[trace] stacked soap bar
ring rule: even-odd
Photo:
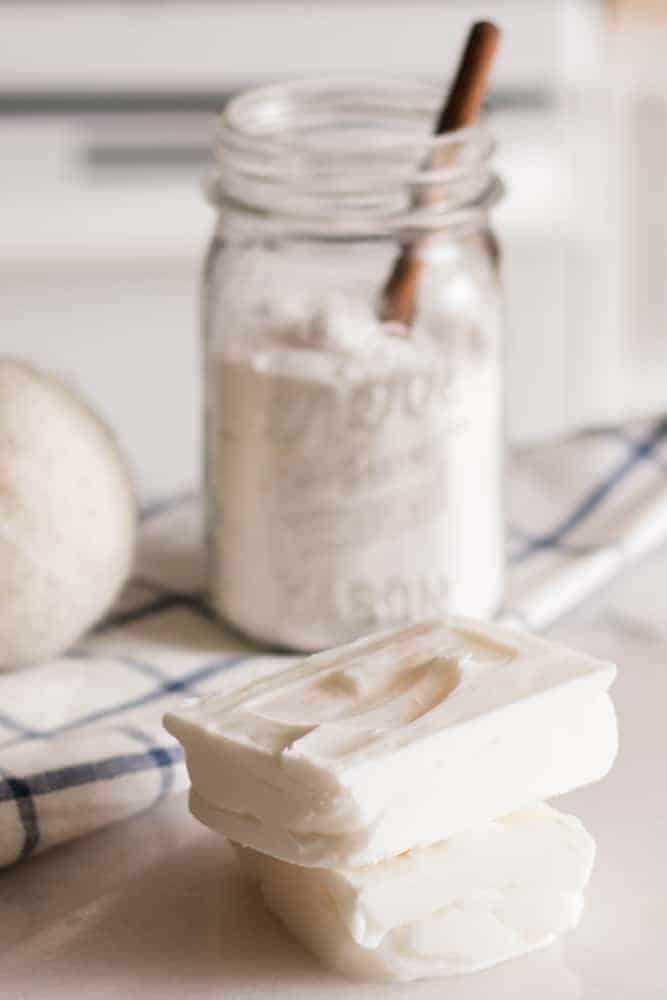
[[[269,903],[315,953],[348,974],[368,978],[411,978],[476,969],[538,946],[576,922],[593,855],[592,841],[577,821],[559,814],[540,801],[603,777],[616,753],[616,718],[608,693],[616,668],[530,635],[456,617],[379,634],[303,661],[231,692],[211,695],[167,717],[166,726],[184,744],[192,783],[191,810],[201,821],[244,847]]]
[[[560,813],[543,803],[434,844],[366,867],[323,869],[290,864],[246,848],[238,848],[244,867],[261,885],[266,902],[302,942],[326,964],[353,978],[381,980],[407,980],[476,971],[549,943],[560,933],[574,926],[582,913],[584,889],[594,861],[595,844],[578,819]]]

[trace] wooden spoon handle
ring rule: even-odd
[[[497,26],[490,22],[476,22],[470,30],[454,81],[436,122],[434,134],[438,135],[473,124],[477,120],[487,91],[490,72],[500,39],[500,32]],[[416,252],[414,244],[406,244],[396,259],[391,273],[383,289],[381,310],[383,320],[399,322],[409,327],[414,319],[418,291],[423,262]],[[440,156],[435,158],[435,166],[441,160]]]
[[[500,30],[494,23],[484,21],[475,23],[471,29],[460,61],[456,76],[450,90],[446,101],[437,120],[434,132],[437,135],[473,124],[478,118],[487,91],[491,68],[500,42]]]

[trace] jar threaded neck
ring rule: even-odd
[[[263,215],[322,222],[335,231],[431,230],[483,219],[500,193],[500,184],[490,165],[495,143],[484,124],[434,137],[431,130],[441,95],[441,87],[394,78],[357,78],[343,77],[299,81],[247,92],[229,102],[220,120],[217,140],[218,170],[208,189],[214,203],[232,203]]]

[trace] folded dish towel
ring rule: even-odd
[[[138,813],[188,785],[180,748],[160,725],[164,711],[188,696],[247,681],[250,674],[271,672],[287,658],[262,652],[219,624],[209,613],[203,599],[202,555],[199,543],[199,505],[194,498],[179,498],[145,512],[137,573],[119,606],[93,633],[57,661],[0,676],[0,865],[9,865],[55,845]],[[585,434],[548,446],[518,452],[510,465],[510,567],[507,602],[500,616],[506,621],[534,629],[545,627],[637,557],[667,540],[667,421]]]

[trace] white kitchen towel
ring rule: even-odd
[[[233,686],[286,665],[290,658],[256,648],[213,619],[204,602],[198,502],[184,496],[145,511],[136,576],[117,607],[105,621],[64,656],[49,663],[0,676],[0,865],[7,865],[148,808],[188,784],[181,748],[160,726],[164,711],[185,698],[225,686]],[[538,629],[550,623],[636,557],[667,540],[667,422],[585,434],[553,445],[521,451],[513,457],[510,469],[510,569],[507,601],[500,617],[505,621]]]

